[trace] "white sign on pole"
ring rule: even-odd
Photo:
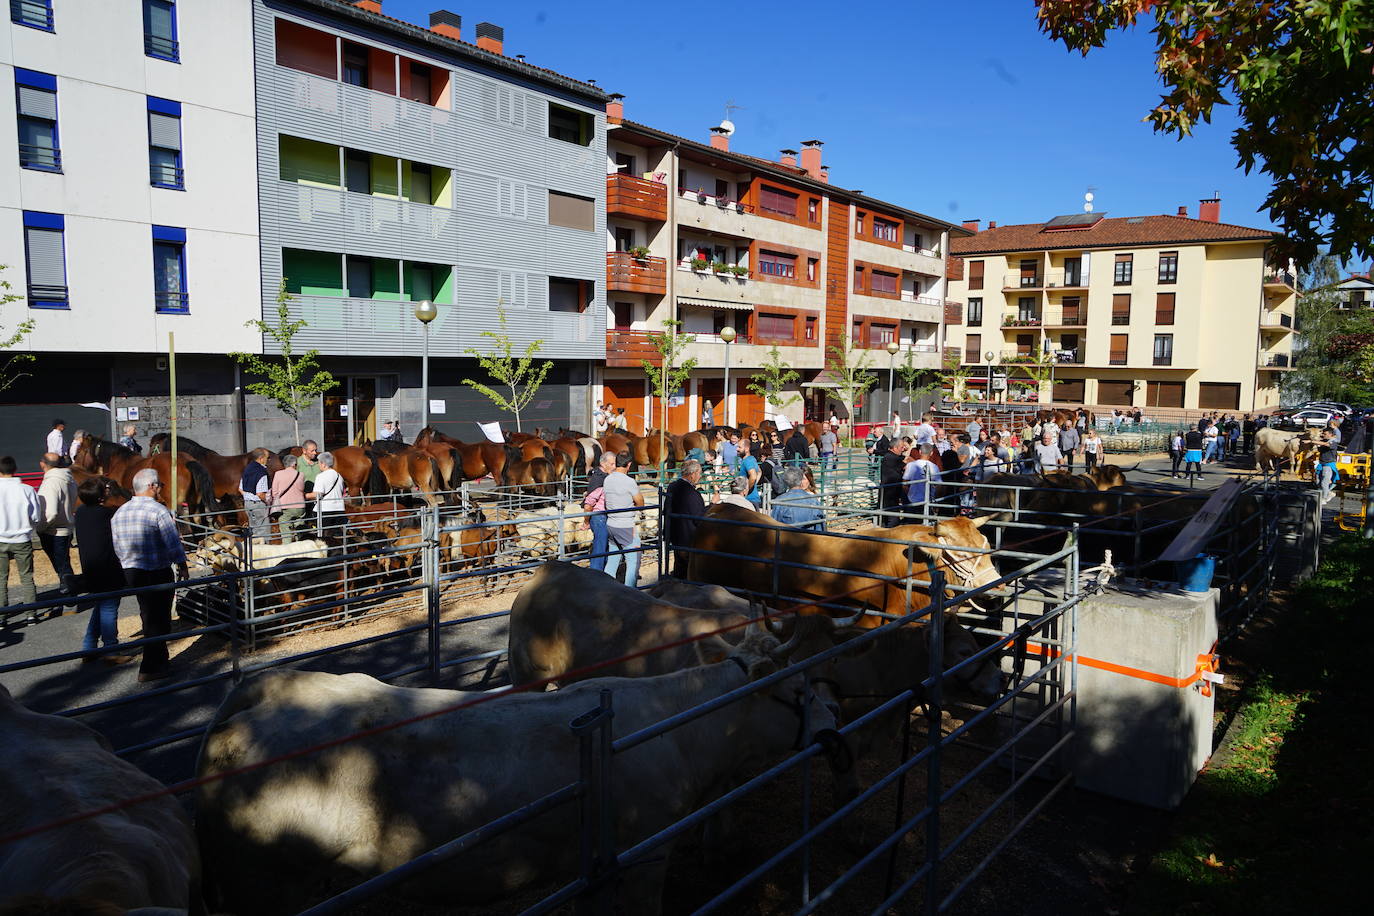
[[[429,414],[444,414],[446,411],[446,401],[441,399],[431,399],[429,402]]]
[[[480,429],[488,440],[497,443],[504,443],[505,440],[498,421],[489,423],[478,423]]]
[[[780,415],[775,416],[775,424],[780,431],[792,430],[793,426],[792,422],[786,416]]]

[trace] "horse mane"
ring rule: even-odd
[[[191,457],[201,462],[212,451],[190,438],[178,435],[177,440],[177,452],[184,452]],[[154,451],[156,445],[156,451],[167,450],[170,446],[170,435],[166,433],[159,433],[153,437],[150,443],[150,452]]]
[[[83,440],[83,445],[90,450],[91,455],[97,464],[102,464],[108,457],[138,457],[136,453],[132,450],[116,442],[104,439],[98,435],[89,433]]]
[[[364,446],[364,450],[370,458],[379,455],[391,455],[406,451],[413,447],[408,445],[389,440],[376,440],[378,441],[367,442]]]

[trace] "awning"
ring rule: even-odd
[[[749,303],[682,296],[677,296],[677,302],[678,306],[687,306],[746,311],[754,311],[754,305]]]
[[[814,388],[842,388],[844,384],[844,379],[831,370],[827,369],[821,372],[816,378],[808,382],[802,383],[801,387]]]

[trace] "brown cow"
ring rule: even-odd
[[[810,598],[897,615],[908,613],[907,594],[902,580],[909,574],[925,580],[928,562],[944,572],[949,583],[971,587],[991,583],[999,577],[989,555],[959,548],[990,549],[988,540],[979,529],[988,519],[951,518],[932,524],[863,529],[851,533],[864,538],[881,538],[905,543],[835,537],[785,526],[760,513],[726,503],[710,506],[697,528],[692,547],[734,556],[721,558],[694,552],[688,579],[766,595],[774,594],[774,556],[806,566],[778,565],[776,569],[778,600],[788,606],[793,598]],[[929,606],[929,593],[918,586],[912,589],[910,611]],[[862,627],[880,626],[884,619],[865,613],[856,624]],[[799,613],[838,613],[812,605],[800,608]],[[816,567],[827,567],[854,572],[830,572]],[[869,573],[879,578],[868,578],[857,574]],[[712,524],[716,518],[730,524]],[[735,556],[754,557],[739,561]]]

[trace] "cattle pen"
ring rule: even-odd
[[[576,812],[578,867],[568,880],[510,900],[503,911],[543,913],[575,905],[580,912],[611,912],[619,886],[645,868],[661,868],[671,845],[685,843],[727,811],[747,823],[777,819],[771,848],[753,848],[713,882],[683,865],[667,869],[670,912],[863,910],[940,912],[952,906],[1002,849],[1073,781],[1077,658],[1076,615],[1081,601],[1105,582],[1102,553],[1110,549],[1125,572],[1148,583],[1151,549],[1202,505],[1199,495],[1145,493],[1143,500],[1102,512],[1102,507],[1029,505],[1025,489],[1001,497],[992,486],[975,490],[978,504],[1010,506],[984,527],[990,545],[964,551],[997,563],[996,579],[976,584],[919,559],[912,546],[944,549],[932,541],[894,539],[869,526],[882,519],[872,487],[839,477],[821,492],[828,530],[815,536],[839,544],[889,545],[908,551],[908,568],[895,576],[835,566],[865,589],[880,585],[906,591],[904,610],[830,648],[653,725],[628,734],[615,732],[616,693],[607,689],[567,724],[580,764],[555,791],[533,798],[402,865],[303,909],[310,914],[344,912],[563,807]],[[361,536],[376,520],[352,521],[332,552],[297,569],[259,568],[251,540],[240,542],[232,564],[204,566],[211,574],[161,588],[176,592],[184,629],[120,647],[172,641],[222,647],[180,681],[115,698],[37,710],[84,720],[108,736],[116,751],[184,793],[192,788],[191,754],[226,692],[246,678],[285,666],[357,671],[356,656],[386,643],[409,647],[364,667],[388,684],[493,687],[506,653],[502,646],[453,636],[507,620],[507,609],[472,614],[463,608],[489,591],[511,591],[551,559],[589,562],[589,543],[577,532],[585,514],[562,498],[531,500],[526,494],[464,491],[420,510],[390,505],[393,532],[377,539]],[[806,695],[777,713],[798,718],[794,747],[661,829],[624,841],[616,836],[618,760],[635,761],[635,752],[801,672]],[[1267,596],[1280,533],[1271,481],[1247,488],[1255,513],[1234,509],[1207,541],[1218,558],[1223,614],[1237,628]],[[810,699],[834,660],[892,640],[915,625],[923,629],[923,675],[867,698],[863,714],[828,731],[812,727]],[[785,616],[800,605],[848,613],[847,593],[818,597],[786,593],[780,573],[804,565],[778,553],[771,557],[773,583],[751,595]],[[304,652],[289,650],[292,635],[408,613],[416,622]],[[935,494],[905,521],[930,524],[958,513],[963,488]],[[1002,672],[1004,686],[992,700],[973,700],[963,693],[971,674],[990,664]],[[656,501],[648,506],[643,549],[663,562],[665,519]],[[0,675],[70,667],[84,652],[0,665]],[[978,651],[954,661],[946,656],[946,628],[956,625],[977,634]],[[894,717],[900,723],[878,753],[855,759],[854,746]],[[475,533],[494,532],[492,550],[479,564],[453,549]],[[852,771],[863,787],[831,804],[825,790]],[[218,524],[188,527],[188,546],[200,551]],[[513,691],[499,687],[475,701],[466,693],[453,714],[474,702],[498,703]],[[1167,520],[1143,511],[1153,505],[1190,506]],[[739,563],[758,558],[714,550],[713,562]],[[925,608],[910,599],[917,592],[931,596]],[[758,525],[761,539],[777,530]]]

